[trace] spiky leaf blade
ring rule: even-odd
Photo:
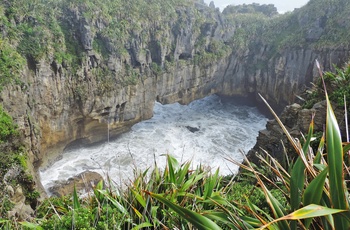
[[[335,209],[313,204],[309,204],[311,205],[306,206],[280,218],[276,219],[271,222],[266,224],[259,229],[264,229],[279,221],[292,220],[296,220],[305,219],[323,216],[326,216],[338,213],[344,212],[346,210]]]
[[[326,99],[327,106],[326,117],[326,138],[327,158],[329,169],[329,173],[330,195],[333,208],[338,209],[348,209],[348,201],[345,194],[346,189],[344,185],[343,164],[343,152],[342,141],[339,127],[329,99],[328,95],[324,81],[323,76],[319,63],[316,61],[317,66],[321,77],[323,82]],[[350,222],[341,216],[335,214],[334,219],[335,229],[350,229]]]
[[[318,205],[312,204],[310,204],[294,212],[289,214],[281,219],[290,220],[295,220],[311,218],[317,217],[330,215],[342,212],[343,212],[346,210],[334,209]]]
[[[322,137],[321,137],[317,151],[317,153],[314,159],[314,164],[320,164],[321,162],[323,151],[325,143],[325,134],[323,133]]]
[[[24,222],[20,222],[21,225],[29,229],[38,230],[43,230],[43,229],[39,224],[31,223],[26,221]]]
[[[325,185],[325,181],[328,174],[328,168],[326,168],[315,178],[314,178],[305,190],[303,196],[303,203],[304,205],[315,204],[320,204],[323,193],[323,189]],[[311,223],[311,219],[305,221],[304,227],[308,229]]]
[[[296,210],[299,208],[301,200],[301,195],[304,188],[305,178],[305,165],[301,157],[303,156],[299,156],[291,171],[290,186],[290,191],[291,207],[292,211]],[[305,154],[309,146],[313,132],[314,123],[313,125],[313,118],[310,124],[308,136],[308,137],[303,147],[303,152],[299,154]],[[292,222],[291,225],[291,229],[295,230],[297,227],[296,222]]]
[[[151,223],[147,222],[143,223],[142,223],[132,228],[132,230],[137,230],[149,227],[153,227],[153,225]]]
[[[126,215],[127,213],[127,211],[123,205],[119,203],[116,199],[110,196],[107,191],[103,190],[97,190],[97,191],[105,196],[118,210],[122,213]]]
[[[145,191],[147,194],[161,202],[167,206],[172,209],[182,217],[191,223],[199,229],[210,230],[221,230],[221,228],[216,224],[208,218],[204,216],[190,210],[182,207],[168,200],[161,195]]]
[[[321,198],[322,198],[323,190],[325,182],[328,172],[328,168],[326,168],[315,178],[314,178],[305,190],[303,196],[303,203],[304,205],[315,204],[320,204]]]
[[[79,198],[78,197],[76,189],[76,187],[74,184],[73,197],[73,209],[77,209],[80,208]]]

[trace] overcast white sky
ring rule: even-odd
[[[222,10],[228,5],[235,5],[255,3],[264,4],[274,4],[277,8],[280,13],[283,13],[288,11],[292,11],[295,9],[293,8],[298,8],[304,5],[309,1],[307,0],[214,0],[214,2],[215,6],[220,8]],[[212,0],[205,0],[205,2],[209,4]]]

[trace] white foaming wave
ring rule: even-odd
[[[134,125],[130,132],[123,134],[115,141],[97,146],[69,151],[64,153],[62,158],[49,167],[40,172],[42,183],[46,189],[52,185],[54,181],[67,179],[87,170],[98,172],[102,175],[108,175],[118,181],[132,178],[135,166],[140,170],[154,166],[155,158],[160,168],[164,168],[166,161],[164,154],[170,154],[180,161],[192,161],[193,168],[200,164],[212,167],[215,171],[219,166],[221,174],[231,174],[237,172],[237,167],[223,158],[230,157],[238,161],[243,159],[241,151],[247,152],[255,144],[258,131],[264,128],[267,120],[256,108],[245,106],[238,106],[227,103],[221,103],[220,98],[214,95],[194,102],[188,105],[173,104],[169,105],[163,105],[156,103],[154,110],[154,115],[152,119]],[[190,131],[189,127],[199,129]]]

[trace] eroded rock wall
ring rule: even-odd
[[[225,95],[232,95],[247,96],[252,93],[256,95],[256,98],[259,102],[259,97],[255,94],[260,93],[277,111],[281,111],[284,107],[296,101],[299,94],[309,87],[314,80],[318,77],[318,71],[316,67],[316,59],[325,70],[332,70],[334,66],[340,66],[347,62],[350,56],[350,48],[346,46],[342,47],[319,49],[306,48],[300,49],[288,49],[275,54],[273,57],[269,57],[269,46],[263,46],[263,47],[247,51],[247,55],[241,57],[233,53],[224,72],[222,87],[219,92]]]
[[[77,8],[67,8],[63,10],[64,14],[63,24],[69,28],[70,35],[81,49],[79,66],[73,67],[64,62],[59,62],[50,54],[39,61],[27,58],[28,63],[22,75],[22,85],[6,86],[0,95],[5,108],[15,119],[24,134],[27,146],[30,151],[30,161],[34,163],[33,170],[54,160],[65,148],[75,144],[88,144],[114,137],[130,128],[133,124],[152,117],[154,102],[171,103],[177,102],[185,104],[214,93],[229,96],[247,96],[261,94],[277,109],[294,102],[297,94],[307,87],[316,75],[315,58],[328,70],[333,64],[343,64],[350,55],[350,48],[345,45],[331,48],[315,48],[312,38],[306,46],[275,50],[273,45],[260,42],[259,38],[244,49],[235,49],[228,45],[236,30],[234,25],[228,23],[219,10],[197,5],[198,10],[192,11],[186,8],[180,8],[175,11],[179,21],[170,20],[163,23],[142,21],[137,30],[129,31],[130,40],[124,41],[121,47],[111,38],[104,36],[108,23],[98,17],[88,19],[84,17],[84,12]],[[215,44],[221,44],[226,49],[220,55],[212,51]],[[196,17],[199,12],[205,17]],[[100,52],[104,48],[109,52]],[[205,55],[211,58],[201,59]]]

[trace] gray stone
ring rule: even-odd
[[[33,219],[34,212],[30,205],[29,205],[25,203],[26,199],[23,193],[22,188],[21,186],[17,185],[15,192],[11,186],[7,186],[7,191],[10,198],[10,200],[14,205],[14,206],[11,211],[8,211],[8,218],[10,219],[13,217],[20,221],[26,220],[28,221],[32,219]]]
[[[66,181],[57,181],[55,185],[49,188],[48,189],[51,194],[51,195],[60,196],[70,195],[73,193],[74,187],[75,186],[77,192],[82,193],[87,193],[91,191],[99,182],[103,180],[102,176],[98,173],[89,171],[86,171],[72,178],[70,178]]]

